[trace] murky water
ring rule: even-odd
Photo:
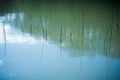
[[[119,22],[120,14],[120,7],[118,4],[102,3],[79,3],[81,2],[76,3],[70,2],[69,3],[63,2],[65,3],[58,2],[54,3],[50,2],[45,3],[33,2],[26,2],[15,2],[17,7],[13,8],[10,12],[6,10],[0,13],[0,71],[0,80],[120,80],[120,42],[119,43],[120,37],[120,26],[119,28],[120,20]]]

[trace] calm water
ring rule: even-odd
[[[116,4],[116,5],[108,3],[71,3],[57,3],[59,2],[53,3],[38,3],[24,2],[13,2],[18,7],[14,7],[13,10],[7,12],[6,10],[0,13],[0,71],[0,80],[120,80],[120,40],[120,26],[119,28],[120,20],[119,22],[120,14],[120,6]]]

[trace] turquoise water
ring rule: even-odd
[[[22,2],[14,2],[16,5],[15,10],[13,7],[13,11],[7,13],[1,12],[0,19],[0,80],[120,80],[120,45],[119,41],[120,37],[119,20],[120,12],[118,4],[113,6],[109,3],[75,3],[57,3],[59,2],[53,3],[40,3],[33,2],[35,3],[20,1]]]

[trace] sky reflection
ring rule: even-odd
[[[3,28],[4,27],[6,34],[6,43],[22,43],[33,44],[37,44],[35,43],[40,42],[48,45],[48,43],[45,39],[41,38],[43,37],[39,38],[39,42],[38,40],[35,40],[37,39],[33,37],[28,33],[24,33],[24,34],[19,30],[12,27],[14,25],[12,25],[6,21],[7,23],[3,26],[3,23],[2,22],[5,21],[0,18],[1,21],[0,22],[0,35],[1,33],[0,38],[0,44],[5,43],[3,31],[2,26]],[[10,20],[8,17],[8,21],[12,21],[10,17]],[[14,21],[14,16],[13,18]],[[12,14],[14,15],[14,13]]]
[[[0,59],[0,66],[4,64],[3,60]]]
[[[7,13],[0,17],[0,80],[120,80],[120,58],[119,49],[120,51],[119,38],[117,32],[119,32],[119,27],[114,26],[110,27],[113,17],[114,19],[114,25],[116,25],[117,19],[116,17],[117,9],[114,8],[114,12],[112,12],[113,9],[109,3],[108,5],[99,3],[95,4],[72,3],[48,3],[44,4],[40,3],[42,5],[37,5],[38,2],[32,1],[36,3],[25,2],[20,0],[20,3],[15,1],[16,7],[18,3],[18,6],[22,10],[17,10],[13,13]],[[114,13],[114,17],[112,14]],[[113,28],[113,32],[111,32],[112,30]]]

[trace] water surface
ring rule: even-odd
[[[0,80],[120,80],[120,42],[119,43],[120,37],[120,30],[119,26],[120,22],[119,20],[120,12],[118,4],[105,3],[83,3],[77,2],[79,3],[65,2],[64,3],[58,2],[52,3],[48,2],[46,3],[30,2],[26,2],[13,2],[16,4],[16,8],[14,8],[10,11],[6,10],[0,13],[0,71]]]

